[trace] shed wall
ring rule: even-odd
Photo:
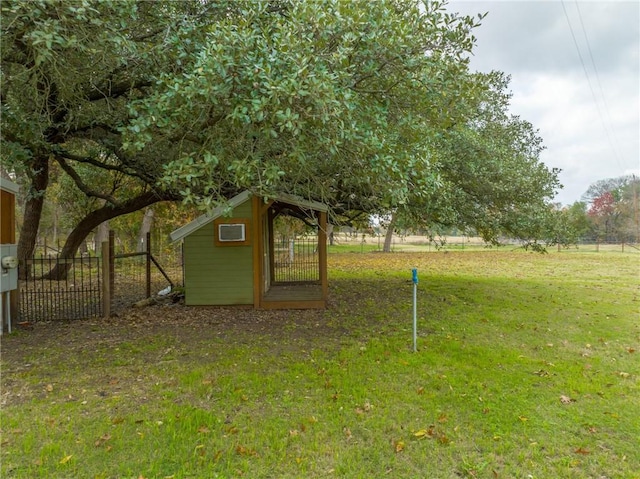
[[[3,189],[0,192],[0,244],[13,244],[16,242],[15,233],[15,194]]]
[[[253,305],[253,244],[244,246],[215,246],[214,224],[210,223],[195,231],[188,236],[184,238],[185,300],[186,305]],[[233,210],[233,218],[252,219],[252,201],[247,201]]]

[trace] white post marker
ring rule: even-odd
[[[417,268],[413,268],[412,271],[413,293],[413,351],[417,353],[417,294],[418,276],[418,272]]]

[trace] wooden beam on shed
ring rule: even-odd
[[[263,237],[263,217],[260,198],[253,195],[252,202],[252,212],[253,226],[252,230],[253,240],[252,248],[253,260],[253,296],[254,308],[259,309],[261,305],[263,285],[263,262],[264,248],[262,239]]]
[[[328,278],[327,255],[327,213],[324,211],[320,211],[319,213],[318,238],[318,254],[320,282],[322,286],[322,297],[323,301],[326,301],[328,297]]]

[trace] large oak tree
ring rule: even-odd
[[[558,179],[537,160],[541,141],[528,123],[506,116],[505,85],[493,75],[471,74],[466,59],[475,43],[471,32],[480,20],[447,13],[442,2],[410,0],[350,1],[274,1],[198,0],[177,2],[115,1],[10,1],[2,2],[2,160],[27,181],[29,191],[19,249],[21,258],[32,254],[51,162],[55,162],[83,194],[98,200],[96,208],[79,221],[62,253],[71,256],[89,231],[103,221],[161,200],[181,198],[207,209],[220,204],[244,188],[266,197],[284,192],[324,201],[345,218],[402,209],[422,223],[456,219],[495,237],[501,228],[514,232],[528,228],[526,219],[551,196]],[[131,179],[124,188],[103,178],[125,174]],[[86,171],[101,171],[99,183]]]

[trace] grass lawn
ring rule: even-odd
[[[44,324],[2,338],[1,443],[1,478],[288,478],[323,477],[376,478],[640,478],[640,255],[624,253],[552,253],[545,255],[521,252],[463,251],[459,252],[330,254],[330,307],[325,311],[263,311],[155,306],[106,321],[95,320]],[[419,267],[418,352],[412,353],[410,268]]]

